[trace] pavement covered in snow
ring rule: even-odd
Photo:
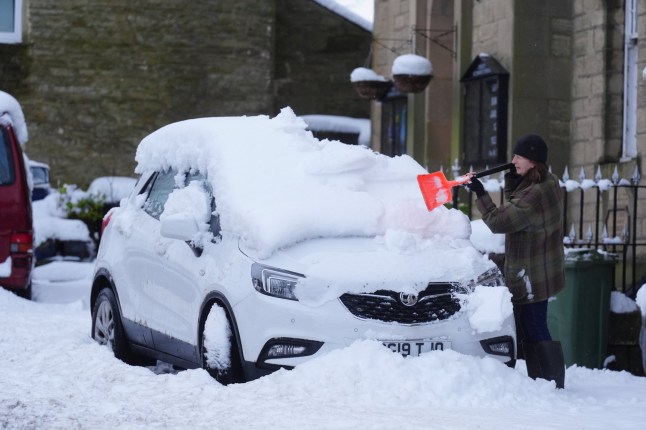
[[[91,318],[87,304],[93,263],[61,261],[36,268],[33,303],[4,290],[0,293],[0,429],[150,429],[154,428],[229,429],[431,429],[538,429],[640,429],[646,420],[646,379],[619,372],[573,366],[567,369],[565,390],[556,390],[552,382],[528,379],[522,360],[514,370],[490,358],[476,358],[449,351],[435,351],[416,357],[403,358],[373,341],[362,341],[289,371],[281,371],[247,384],[222,386],[202,370],[170,371],[161,363],[155,368],[133,367],[116,360],[107,349],[96,344],[90,337]]]

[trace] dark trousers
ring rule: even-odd
[[[514,313],[516,324],[517,340],[519,355],[521,359],[522,350],[522,342],[529,342],[533,343],[552,340],[547,323],[547,312],[548,300],[522,305],[514,305]]]

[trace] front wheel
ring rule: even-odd
[[[219,382],[224,385],[243,381],[242,373],[240,363],[237,352],[238,350],[232,335],[231,325],[224,309],[215,303],[211,309],[203,325],[202,336],[200,344],[200,350],[202,361],[202,367],[215,379]]]

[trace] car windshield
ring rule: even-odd
[[[30,168],[32,175],[33,179],[33,183],[36,185],[49,183],[49,173],[47,168],[38,166],[31,166]]]
[[[208,178],[215,197],[223,233],[231,233],[243,239],[245,245],[256,250],[261,255],[269,255],[274,251],[309,239],[343,237],[366,237],[410,235],[412,241],[443,237],[468,239],[470,231],[468,218],[459,211],[441,207],[430,212],[426,209],[417,181],[417,175],[429,173],[409,156],[388,157],[361,146],[314,138],[303,120],[297,117],[288,107],[272,120],[267,116],[194,119],[168,125],[145,138],[136,150],[137,173],[166,170],[170,165],[179,172],[203,172]]]
[[[0,135],[0,185],[4,185],[11,184],[15,181],[15,174],[13,166],[11,159],[12,153],[8,138],[4,129],[2,129]]]

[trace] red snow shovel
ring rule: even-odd
[[[439,171],[433,173],[421,175],[417,177],[420,189],[428,210],[431,211],[437,207],[450,201],[452,197],[451,189],[456,186],[467,183],[471,180],[467,176],[463,176],[451,181],[447,180],[443,172]],[[513,163],[509,163],[504,165],[498,166],[475,174],[475,178],[478,178],[509,169],[513,167]]]

